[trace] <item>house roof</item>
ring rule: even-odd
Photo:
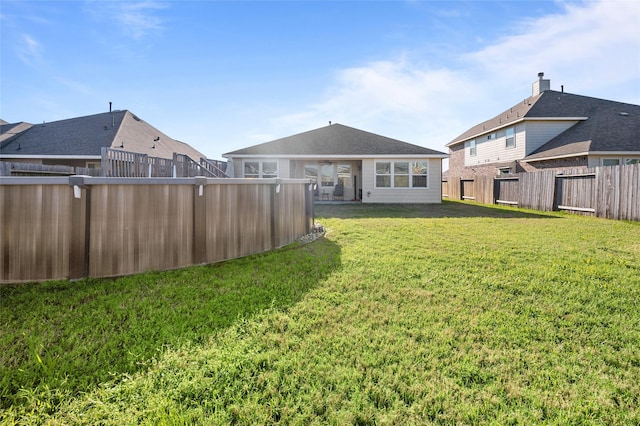
[[[172,139],[127,110],[122,110],[68,119],[35,125],[30,125],[19,128],[22,123],[1,125],[0,156],[41,157],[51,156],[60,157],[89,157],[100,156],[102,148],[106,147],[144,154],[155,157],[171,158],[175,152],[187,155],[197,162],[203,155],[185,143]]]
[[[589,118],[576,124],[552,139],[526,157],[523,161],[532,161],[552,158],[567,157],[592,153],[610,153],[631,152],[640,153],[640,106],[609,101],[595,102],[593,108],[589,113]]]
[[[275,157],[304,157],[367,156],[392,156],[396,155],[403,156],[407,155],[427,157],[446,158],[447,154],[427,148],[339,124],[332,124],[321,128],[282,138],[223,154],[223,157],[266,156]]]
[[[574,151],[589,148],[585,151],[616,151],[639,150],[638,113],[640,106],[551,90],[547,90],[537,95],[528,98],[500,114],[469,129],[446,145],[452,146],[499,128],[508,126],[520,121],[550,119],[575,120],[579,122],[530,155],[535,155],[547,149],[564,147],[561,151]],[[627,112],[630,116],[621,116],[621,112]]]

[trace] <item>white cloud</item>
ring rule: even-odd
[[[444,151],[444,145],[471,126],[491,117],[531,94],[531,85],[541,71],[550,79],[554,90],[560,90],[560,83],[569,92],[640,104],[640,26],[640,3],[628,1],[601,1],[564,5],[561,13],[534,20],[524,19],[513,27],[513,33],[479,51],[464,53],[456,64],[435,64],[402,55],[397,60],[379,61],[356,67],[337,71],[333,85],[327,91],[323,99],[299,112],[280,117],[272,123],[278,134],[281,129],[308,130],[328,124],[329,120]]]
[[[164,20],[156,14],[157,11],[165,9],[169,7],[169,3],[152,1],[130,2],[106,2],[92,0],[88,2],[88,10],[96,20],[114,20],[124,35],[135,40],[139,40],[147,36],[159,33],[164,29]]]
[[[41,62],[42,58],[42,53],[43,49],[41,43],[39,42],[29,34],[23,34],[20,42],[18,54],[19,58],[26,64],[30,66],[36,66]]]

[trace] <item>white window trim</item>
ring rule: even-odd
[[[273,178],[279,176],[279,163],[277,160],[265,159],[247,159],[243,160],[242,169],[242,174],[243,178],[247,178],[245,171],[245,163],[259,163],[259,173],[257,177],[251,174],[249,178],[265,178],[264,173],[264,167],[263,163],[267,162],[276,164],[275,176],[269,175],[268,178]]]
[[[516,148],[516,130],[514,126],[506,128],[505,131],[505,148],[507,149],[511,149]],[[513,139],[513,145],[510,146],[508,143],[509,139]],[[508,133],[509,129],[513,131],[513,135],[509,137]]]
[[[429,188],[429,169],[430,165],[428,161],[420,160],[389,160],[385,161],[374,161],[374,187],[377,189],[412,190],[410,189],[423,190]],[[395,187],[395,162],[408,162],[409,168],[408,174],[400,174],[397,176],[408,176],[409,182],[409,186]],[[414,174],[412,164],[412,163],[419,162],[425,163],[427,169],[425,174]],[[377,163],[390,163],[390,174],[377,174]],[[376,176],[390,176],[390,186],[386,186],[378,187]],[[426,186],[413,187],[413,176],[424,176],[426,181]]]
[[[605,161],[610,160],[614,160],[618,162],[617,164],[610,165],[608,166],[612,166],[624,164],[621,158],[617,157],[604,157],[606,158],[601,158],[600,165],[602,166],[606,166],[604,163]]]

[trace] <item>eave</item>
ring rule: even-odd
[[[449,154],[387,154],[365,155],[320,155],[316,154],[308,155],[304,155],[298,154],[294,155],[280,154],[241,154],[235,155],[223,154],[222,157],[229,159],[235,158],[248,159],[304,159],[327,160],[338,160],[353,159],[357,160],[373,158],[375,159],[384,158],[429,159],[442,159],[449,158]]]
[[[459,141],[451,142],[445,145],[447,147],[453,146],[458,144],[463,143],[489,133],[524,122],[529,121],[583,121],[588,119],[588,117],[525,117],[527,118],[522,118],[488,129],[482,131]]]
[[[99,160],[102,158],[101,155],[33,155],[5,154],[0,154],[0,159],[72,159],[74,160],[78,159],[95,160]]]

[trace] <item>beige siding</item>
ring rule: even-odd
[[[441,191],[442,159],[403,159],[397,158],[381,159],[367,159],[363,160],[362,171],[362,203],[441,203]],[[375,161],[428,161],[428,188],[408,188],[404,189],[392,188],[375,188]]]
[[[490,163],[502,163],[512,161],[525,157],[525,124],[515,125],[515,147],[506,148],[506,136],[505,129],[501,129],[496,132],[487,133],[476,138],[477,156],[471,156],[470,153],[469,143],[465,143],[465,167],[481,166]],[[495,134],[495,138],[487,139],[489,134]]]
[[[577,121],[531,121],[526,123],[526,151],[525,155],[528,155],[535,151],[551,139],[563,132],[577,123]]]

